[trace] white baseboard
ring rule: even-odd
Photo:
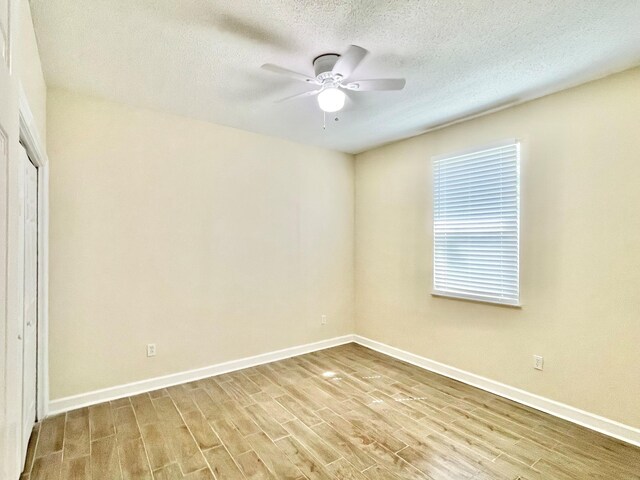
[[[354,341],[361,345],[384,354],[428,370],[509,399],[604,434],[640,447],[640,429],[623,424],[600,416],[511,386],[417,355],[399,349],[358,335],[354,335]]]
[[[392,357],[531,407],[634,445],[640,446],[640,429],[623,424],[585,411],[472,373],[357,335],[347,335],[312,343],[288,348],[192,370],[103,389],[49,401],[48,414],[52,415],[83,407],[200,379],[247,368],[353,342]]]
[[[48,415],[53,415],[79,408],[146,392],[179,384],[255,366],[280,360],[352,342],[354,341],[354,335],[346,335],[313,343],[297,346],[213,365],[201,368],[125,384],[53,400],[48,403]]]

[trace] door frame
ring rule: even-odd
[[[49,393],[48,348],[48,298],[49,254],[48,250],[49,244],[48,232],[49,222],[49,163],[44,143],[42,141],[24,90],[20,82],[19,87],[19,131],[20,141],[24,146],[31,161],[38,170],[38,251],[37,256],[38,266],[37,289],[38,294],[37,319],[37,383],[36,416],[38,422],[48,415]]]

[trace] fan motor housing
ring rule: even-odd
[[[316,77],[326,76],[323,75],[331,72],[340,55],[331,53],[332,54],[324,54],[319,56],[314,59],[313,64],[314,70]]]

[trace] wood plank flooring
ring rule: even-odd
[[[480,390],[393,359],[355,344],[351,344],[81,409],[47,419],[36,427],[30,442],[26,468],[21,480],[176,479],[346,479],[357,480],[478,479],[640,479],[640,449]]]

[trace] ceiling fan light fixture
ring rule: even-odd
[[[313,59],[314,77],[271,64],[263,64],[262,69],[275,73],[316,85],[316,89],[296,94],[277,101],[276,103],[313,96],[317,96],[318,104],[322,111],[332,113],[343,109],[346,99],[345,90],[359,92],[402,90],[405,86],[406,82],[404,78],[351,80],[352,74],[369,52],[365,49],[356,45],[350,45],[342,55],[331,53],[321,55]]]
[[[344,92],[337,88],[333,87],[329,87],[320,92],[317,97],[318,103],[320,108],[324,111],[329,113],[334,112],[341,110],[344,106],[346,96]]]

